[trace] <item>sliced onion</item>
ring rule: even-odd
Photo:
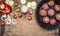
[[[36,9],[36,6],[30,8],[35,9]]]
[[[21,0],[21,2],[20,0],[21,4],[25,4],[26,2],[26,0]]]
[[[6,14],[3,14],[1,18],[2,21],[5,21],[6,17]]]
[[[7,18],[12,18],[10,14],[9,15],[8,13]]]
[[[32,6],[36,6],[36,2],[34,0],[31,4]]]
[[[12,24],[17,24],[17,20],[16,19],[12,19]]]
[[[11,23],[11,18],[7,18],[5,21],[6,26],[7,25],[10,25]]]
[[[9,4],[9,1],[8,0],[4,1],[8,4]]]
[[[14,1],[9,1],[9,5],[12,5],[10,6],[14,5]]]
[[[6,17],[6,14],[3,14],[2,17]]]
[[[31,2],[28,2],[27,5],[27,7],[31,7]]]
[[[34,0],[31,4],[31,8],[34,9],[35,9],[37,4]]]
[[[11,6],[14,5],[14,1],[11,0],[7,1],[8,0],[4,1]]]

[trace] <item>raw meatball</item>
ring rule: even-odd
[[[53,2],[52,0],[48,2],[49,7],[50,6],[54,6],[55,2],[54,4],[54,0]]]
[[[39,14],[42,16],[46,16],[47,14],[48,13],[44,10],[40,10]]]
[[[51,25],[55,25],[56,21],[55,19],[50,19],[50,23]]]
[[[60,14],[56,14],[56,19],[59,20],[60,20]]]
[[[59,11],[60,10],[59,5],[55,5],[54,9],[57,11]]]
[[[56,12],[52,9],[50,9],[49,11],[48,9],[48,14],[49,16],[53,16],[55,13]]]
[[[46,10],[49,8],[48,5],[49,4],[43,4],[42,7],[45,11]]]
[[[47,17],[43,17],[43,22],[45,23],[49,23],[49,17],[45,16]]]

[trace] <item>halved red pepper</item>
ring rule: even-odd
[[[0,2],[0,4],[2,4],[6,7],[3,9],[0,8],[0,12],[5,14],[9,14],[12,10],[11,6],[4,2]]]

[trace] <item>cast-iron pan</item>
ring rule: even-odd
[[[36,9],[36,16],[38,24],[43,28],[49,30],[55,29],[59,27],[60,23],[60,21],[56,21],[58,22],[54,25],[53,26],[48,23],[49,24],[47,24],[43,22],[42,23],[42,18],[39,14],[39,11],[42,5],[45,3],[49,2],[51,0],[42,0],[38,5]]]

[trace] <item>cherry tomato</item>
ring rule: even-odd
[[[15,18],[16,20],[17,17],[14,13],[13,18]]]
[[[1,26],[4,26],[5,24],[5,22],[0,22]]]
[[[22,17],[22,13],[18,13],[18,17]]]
[[[28,16],[28,20],[32,20],[32,16]]]
[[[15,8],[17,6],[19,5],[16,3],[14,3]]]

